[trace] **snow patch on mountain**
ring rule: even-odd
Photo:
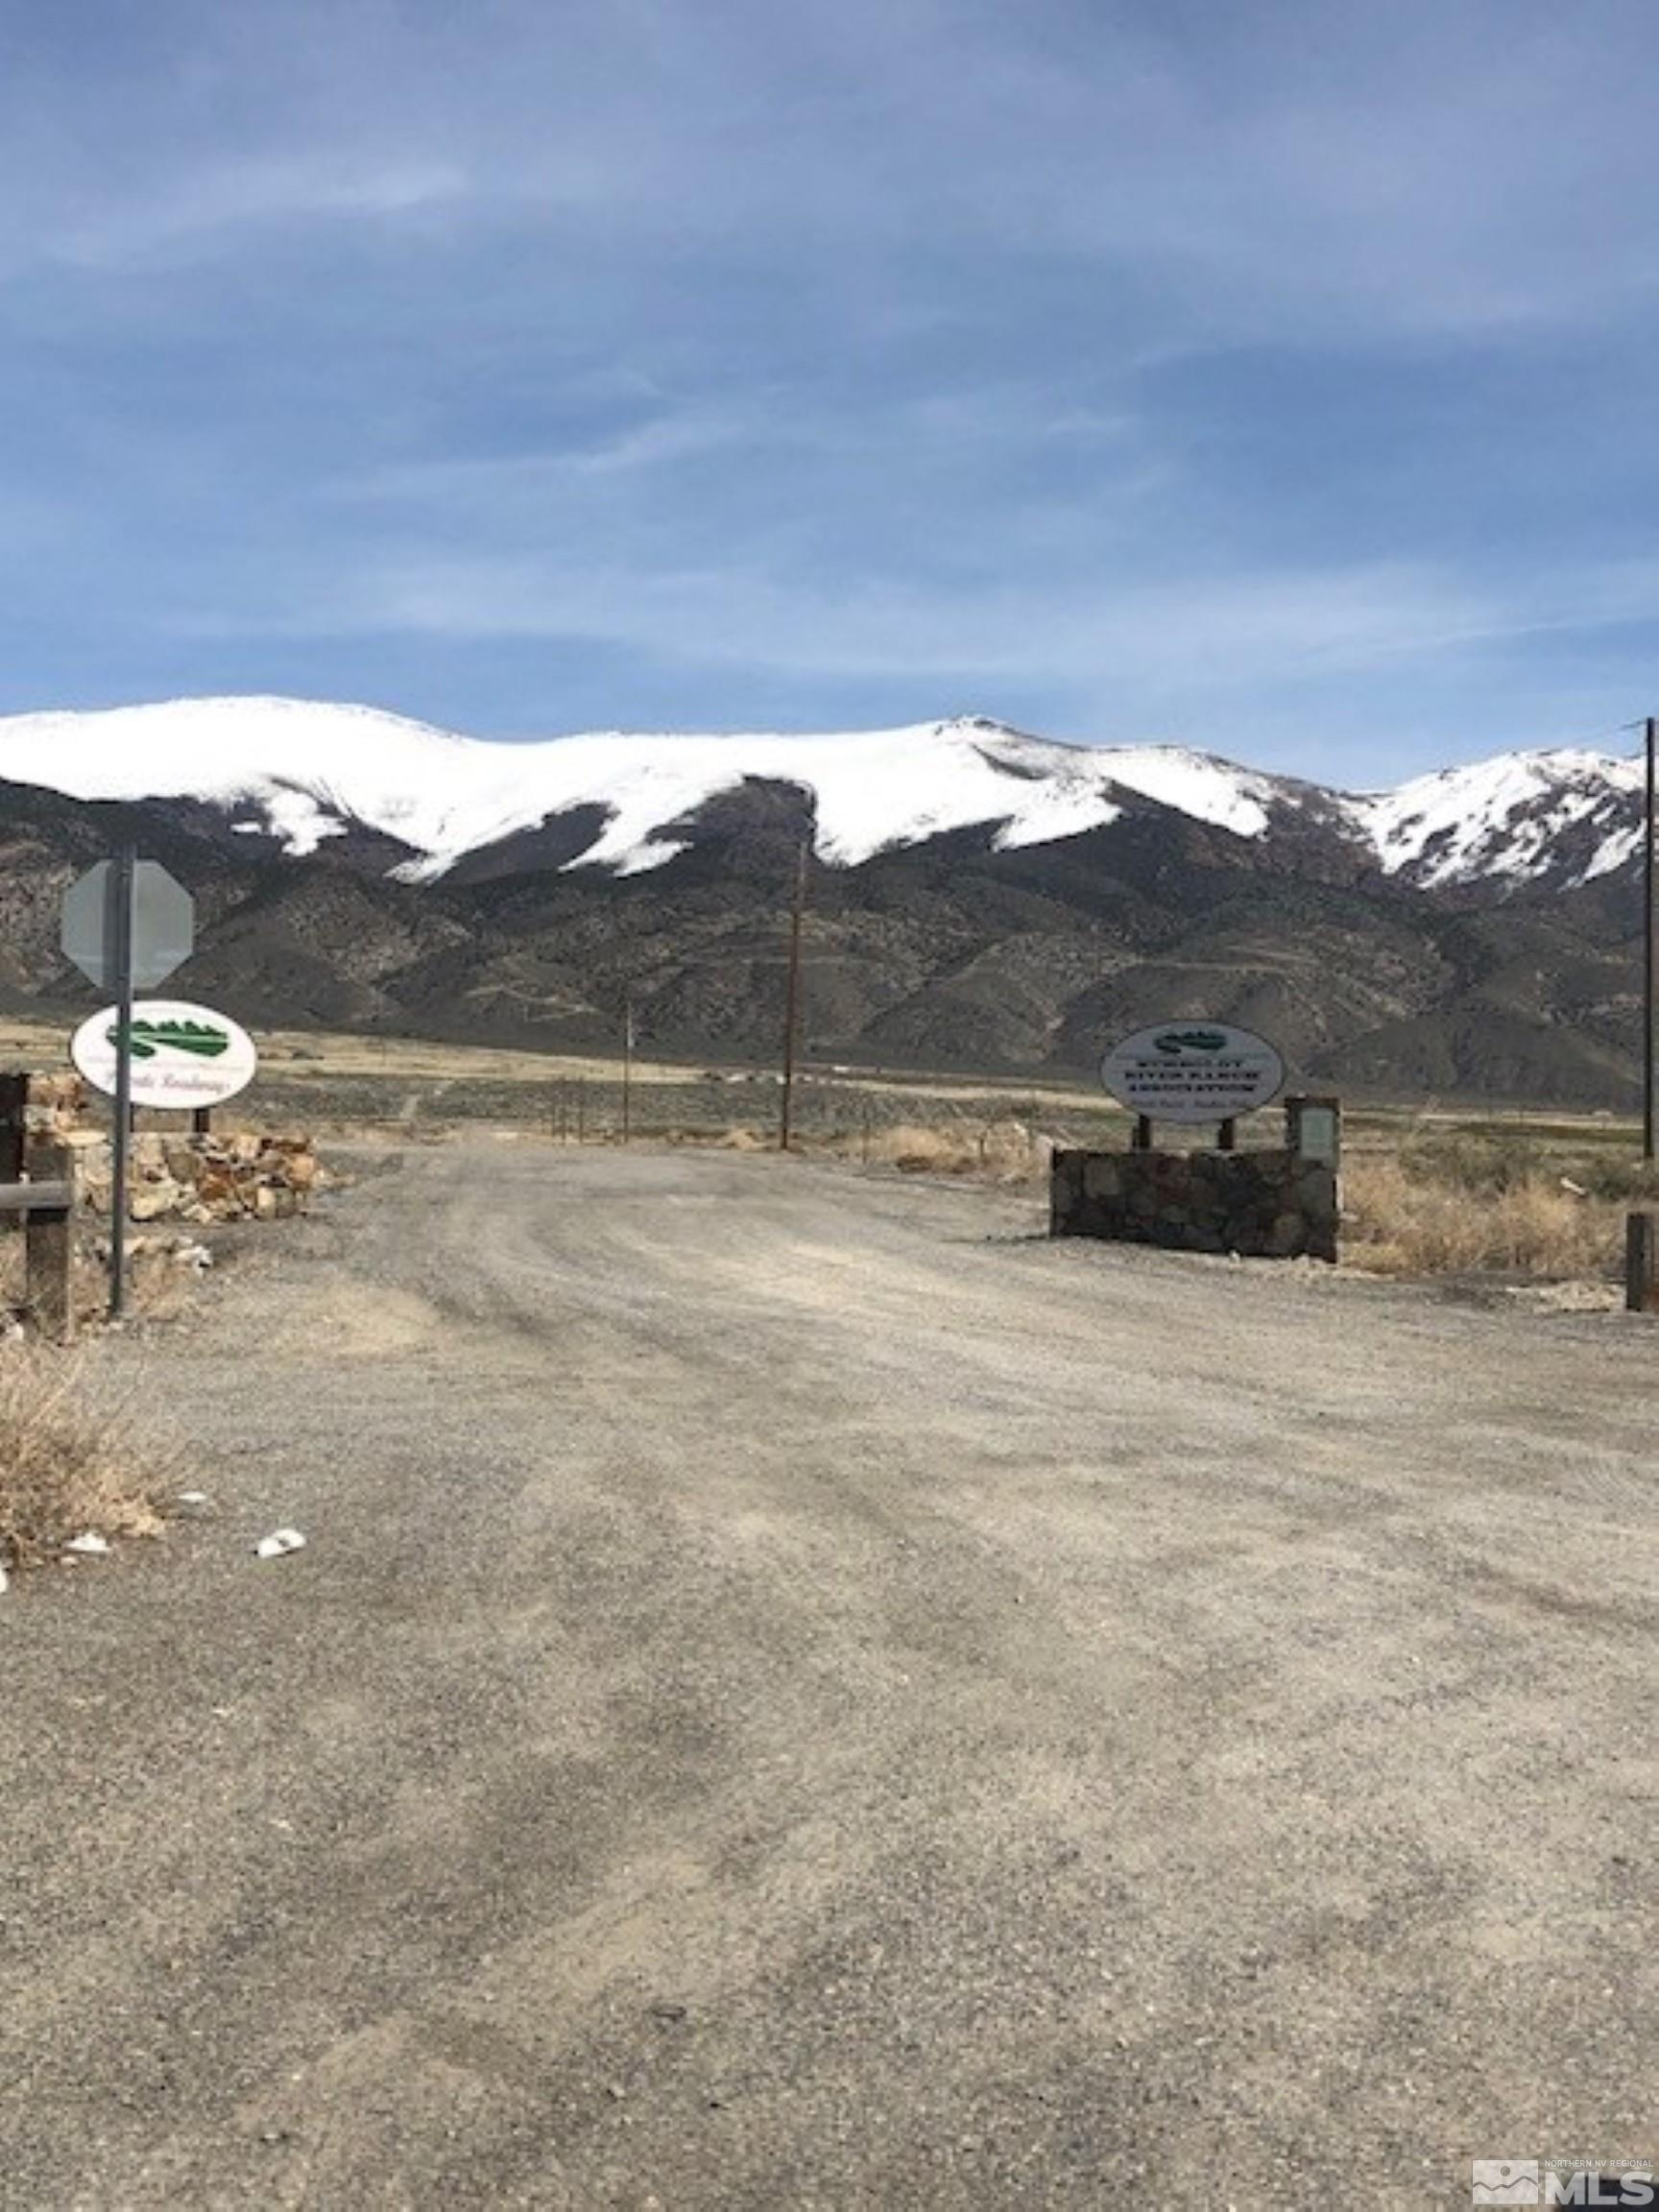
[[[1352,801],[1354,819],[1371,844],[1385,873],[1405,876],[1426,887],[1440,887],[1497,878],[1524,883],[1548,872],[1570,834],[1583,856],[1567,873],[1570,881],[1583,882],[1623,865],[1639,844],[1640,831],[1629,816],[1644,779],[1636,761],[1578,750],[1516,753],[1414,779],[1392,790]]]
[[[1258,838],[1268,832],[1271,804],[1294,805],[1287,783],[1242,768],[1217,757],[1176,747],[1102,748],[1098,757],[1114,781],[1166,806],[1245,837]]]
[[[86,712],[47,712],[0,719],[0,780],[50,788],[84,801],[190,798],[246,811],[295,854],[305,854],[356,821],[422,848],[449,834],[457,781],[469,753],[493,751],[428,726],[367,708],[268,698],[190,700]]]
[[[634,875],[661,865],[684,847],[672,827],[746,778],[786,781],[814,793],[819,854],[832,864],[856,865],[880,851],[969,828],[990,826],[1003,848],[1040,844],[1112,823],[1132,792],[1252,837],[1265,830],[1269,781],[1178,748],[1082,748],[1050,743],[977,718],[830,735],[587,734],[521,744],[481,742],[365,708],[267,699],[225,699],[0,719],[0,779],[44,786],[83,799],[192,798],[233,809],[238,830],[267,830],[294,854],[306,854],[354,823],[391,834],[420,855],[398,872],[433,880],[467,854],[576,807],[601,807],[607,824],[577,863]]]

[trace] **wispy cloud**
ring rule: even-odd
[[[17,17],[0,54],[0,433],[19,581],[0,617],[15,706],[77,690],[236,682],[441,695],[473,723],[878,719],[973,692],[1029,720],[1181,731],[1228,709],[1289,763],[1327,766],[1332,743],[1394,750],[1383,768],[1556,727],[1643,681],[1650,600],[1641,526],[1655,470],[1646,385],[1659,261],[1645,102],[1659,23],[1618,0],[1485,0],[1334,12],[1313,0],[1235,12],[1160,0],[1045,0],[1025,11],[957,0],[856,0],[831,12],[740,0],[285,0],[281,8],[178,0],[137,18],[97,0]]]
[[[87,219],[64,221],[48,239],[35,239],[32,249],[88,269],[134,266],[183,249],[207,256],[247,251],[249,232],[273,226],[333,226],[388,221],[460,202],[468,190],[464,173],[458,167],[410,161],[369,164],[336,156],[325,159],[297,156],[229,163],[190,177],[130,206],[106,206]]]
[[[1640,564],[1599,575],[1537,582],[1506,598],[1472,591],[1449,575],[1401,565],[1193,578],[1152,585],[1125,579],[1100,593],[1076,581],[1067,591],[1018,581],[967,588],[947,603],[922,586],[825,587],[755,569],[670,568],[430,558],[393,561],[270,615],[277,633],[409,634],[475,642],[512,638],[602,641],[715,666],[763,667],[810,681],[844,668],[1003,684],[1040,661],[1049,678],[1078,687],[1232,692],[1274,675],[1283,682],[1376,673],[1403,661],[1431,664],[1450,652],[1557,633],[1580,633],[1647,620],[1659,586],[1659,565]]]

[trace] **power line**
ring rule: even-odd
[[[1546,745],[1527,749],[1543,751],[1571,750],[1595,746],[1613,736],[1641,732],[1645,726],[1642,717],[1602,728],[1585,734],[1552,739]]]

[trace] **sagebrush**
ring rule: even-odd
[[[1382,1156],[1356,1158],[1343,1172],[1343,1260],[1375,1272],[1416,1275],[1495,1273],[1558,1280],[1607,1276],[1618,1267],[1623,1247],[1624,1209],[1547,1169],[1513,1177],[1492,1188],[1429,1173],[1404,1159]]]
[[[128,1421],[89,1391],[82,1364],[73,1355],[16,1342],[0,1345],[0,1564],[26,1565],[56,1554],[70,1538],[88,1531],[110,1537],[151,1535],[159,1528],[160,1471],[132,1440]]]

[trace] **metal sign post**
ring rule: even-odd
[[[1646,771],[1643,849],[1644,1092],[1643,1162],[1651,1166],[1655,1160],[1656,1118],[1659,1114],[1659,1031],[1656,1027],[1655,984],[1656,949],[1655,944],[1655,817],[1656,784],[1659,775],[1659,718],[1647,717],[1645,726]]]
[[[126,1281],[126,1235],[129,1200],[132,1109],[132,1032],[133,994],[133,893],[136,854],[129,845],[120,851],[108,880],[110,911],[106,939],[111,948],[117,1008],[115,1082],[113,1118],[111,1215],[108,1312],[111,1320],[121,1320],[125,1310]]]
[[[62,902],[61,941],[63,952],[94,985],[115,997],[109,1316],[120,1319],[125,1309],[127,1224],[131,1150],[133,991],[159,983],[189,956],[194,947],[194,905],[189,894],[157,863],[138,859],[133,846],[124,845],[113,861],[98,863],[73,884]]]

